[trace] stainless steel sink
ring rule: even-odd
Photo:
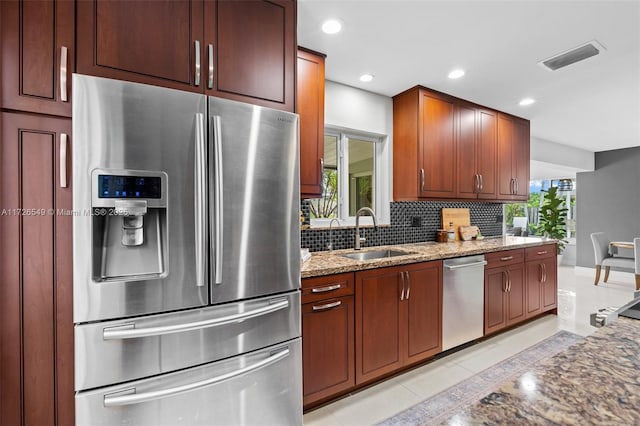
[[[360,261],[367,260],[393,257],[414,254],[409,252],[390,250],[379,250],[377,251],[372,251],[358,252],[343,254],[341,256]]]

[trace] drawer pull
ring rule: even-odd
[[[334,302],[322,305],[313,306],[312,309],[314,311],[320,311],[330,309],[341,305],[342,302],[338,300]]]
[[[322,293],[331,291],[336,290],[341,288],[341,284],[336,284],[338,285],[333,285],[324,287],[312,288],[311,292],[314,293]]]
[[[500,258],[501,261],[508,261],[513,259],[513,256],[508,256]]]
[[[546,254],[549,253],[545,250],[543,251],[538,251],[537,254],[540,255]]]

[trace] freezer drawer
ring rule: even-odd
[[[302,404],[301,349],[300,338],[292,341],[233,358],[148,379],[82,392],[76,394],[76,424],[96,426],[109,425],[166,426],[187,425],[191,426],[232,425],[296,425],[302,423]]]
[[[231,303],[199,309],[98,323],[75,325],[75,391],[109,385],[156,375],[233,356],[289,340],[300,336],[300,293],[295,292],[236,303]]]

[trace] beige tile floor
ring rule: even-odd
[[[548,315],[527,324],[494,337],[361,391],[304,415],[304,424],[311,426],[329,425],[340,426],[370,425],[389,417],[515,354],[563,329],[585,336],[597,330],[589,325],[589,315],[598,309],[611,306],[621,306],[632,299],[635,287],[633,274],[612,271],[608,283],[601,283],[597,287],[593,285],[594,269],[560,266],[558,272],[558,315]]]

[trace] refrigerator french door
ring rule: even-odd
[[[300,424],[302,411],[301,383],[298,202],[298,118],[295,114],[158,87],[74,74],[73,125],[74,160],[74,298],[76,421],[78,425],[137,424]]]

